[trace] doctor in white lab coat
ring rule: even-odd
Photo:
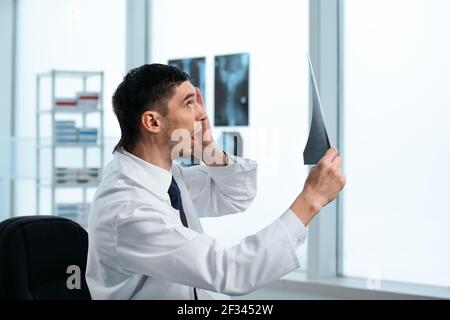
[[[86,278],[92,299],[229,299],[229,296],[247,294],[276,280],[299,267],[296,251],[305,241],[307,234],[306,226],[322,207],[334,199],[346,183],[340,171],[340,159],[336,149],[330,149],[320,163],[312,169],[303,190],[287,211],[280,213],[279,219],[257,233],[243,239],[239,244],[228,248],[203,231],[199,218],[220,216],[244,211],[250,206],[256,194],[257,166],[255,162],[227,155],[211,139],[210,126],[200,91],[192,85],[189,76],[174,67],[153,64],[139,67],[129,72],[117,89],[113,98],[113,106],[121,128],[122,137],[115,149],[113,160],[103,169],[102,180],[93,200],[89,221],[89,246]],[[204,164],[187,168],[179,166],[172,160],[178,156],[188,156],[193,151]]]

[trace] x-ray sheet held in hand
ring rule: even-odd
[[[310,81],[310,86],[312,90],[312,115],[311,126],[308,140],[303,153],[304,163],[306,165],[316,165],[325,154],[327,150],[331,148],[331,146],[327,131],[324,115],[323,114],[321,101],[313,67],[309,53],[308,56],[310,75],[309,77]]]

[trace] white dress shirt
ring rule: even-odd
[[[204,232],[199,217],[213,217],[245,211],[252,202],[256,194],[256,162],[230,156],[230,163],[224,167],[211,167],[202,165],[186,168],[174,163],[170,171],[155,166],[122,149],[114,154],[114,158],[104,169],[101,183],[95,194],[89,217],[89,244],[86,280],[93,299],[194,299],[193,287],[197,288],[198,299],[228,299],[233,295],[247,294],[276,280],[299,267],[296,249],[303,244],[307,235],[306,228],[292,211],[288,210],[277,220],[257,233],[247,237],[234,247],[226,247]],[[168,191],[173,176],[178,184],[189,228],[182,226],[179,211],[171,207]]]

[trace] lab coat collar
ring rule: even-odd
[[[124,149],[114,152],[114,158],[115,168],[124,175],[128,177],[166,202],[170,199],[168,193],[172,178],[172,172],[154,165],[128,152]]]

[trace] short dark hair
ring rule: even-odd
[[[168,101],[173,96],[175,88],[183,82],[187,81],[191,81],[189,75],[175,67],[161,64],[147,64],[133,69],[127,73],[117,88],[112,99],[113,110],[117,117],[121,130],[121,137],[113,152],[117,151],[122,148],[129,149],[133,148],[140,138],[140,117],[145,111],[154,110],[160,113],[164,116],[168,114]]]

